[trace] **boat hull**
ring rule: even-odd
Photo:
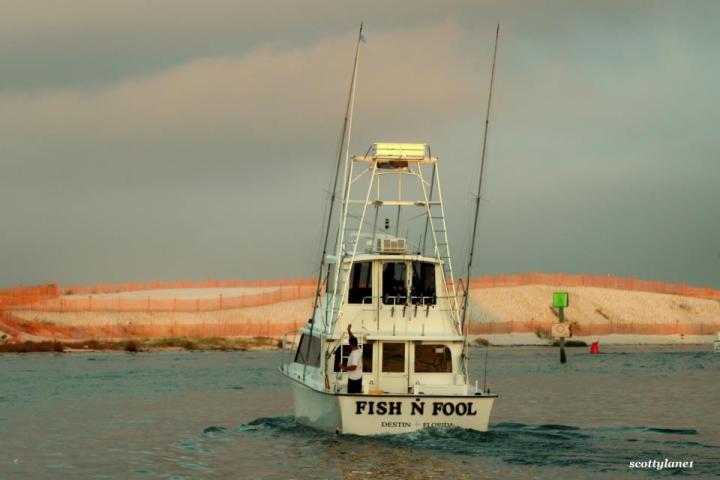
[[[325,431],[347,434],[362,435],[377,435],[406,433],[428,428],[447,428],[456,427],[481,431],[487,431],[490,414],[496,395],[403,395],[381,394],[347,394],[322,392],[292,379],[295,408],[295,416],[300,423]]]

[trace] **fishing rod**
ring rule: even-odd
[[[361,21],[356,47],[354,63],[344,119],[338,149],[338,153],[328,216],[323,242],[323,248],[317,280],[317,285],[310,322],[310,331],[309,338],[311,339],[314,329],[315,322],[314,321],[321,297],[321,292],[323,283],[322,278],[327,256],[327,251],[334,206],[337,195],[337,187],[343,155],[343,145],[345,145],[351,120],[357,75],[357,69],[358,65],[360,44],[363,38],[363,24]],[[307,342],[303,372],[303,380],[305,380],[306,372],[311,340]],[[326,277],[326,283],[329,273],[329,268]]]
[[[467,355],[465,351],[467,347],[466,319],[470,288],[470,280],[472,264],[474,256],[475,245],[482,187],[483,175],[484,177],[486,150],[489,126],[489,122],[495,73],[497,50],[500,24],[497,24],[491,71],[490,83],[488,95],[481,156],[480,168],[477,191],[475,198],[475,202],[474,221],[470,245],[467,268],[461,320],[461,330],[465,337],[464,349],[465,367],[467,373]],[[486,390],[487,367],[485,371],[483,382],[483,390]],[[486,349],[486,355],[485,366],[487,366],[487,346]]]

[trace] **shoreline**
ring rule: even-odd
[[[584,342],[588,346],[593,342],[598,341],[600,345],[668,345],[672,346],[679,345],[712,345],[714,341],[718,339],[717,335],[695,335],[673,334],[662,335],[648,334],[608,334],[604,335],[587,336],[576,335],[566,340]],[[491,346],[542,346],[551,344],[554,340],[529,332],[514,332],[516,333],[473,335],[469,336],[470,343],[478,341],[487,340]]]
[[[249,351],[282,350],[281,339],[274,337],[256,336],[254,337],[186,337],[136,338],[101,340],[92,339],[67,341],[55,340],[26,340],[21,342],[0,344],[0,353],[88,353],[107,352],[146,353],[212,351]],[[568,340],[567,348],[587,348],[593,341],[599,341],[601,346],[666,346],[670,347],[685,346],[711,346],[718,336],[712,335],[646,335],[612,334],[601,336],[575,336]],[[508,333],[506,334],[472,335],[468,339],[471,346],[481,348],[488,344],[492,347],[555,347],[553,339],[538,336],[534,333]]]
[[[26,340],[21,342],[0,344],[0,354],[5,353],[73,353],[118,352],[134,353],[147,352],[214,351],[244,351],[275,350],[281,348],[281,340],[271,337],[238,337],[234,338],[212,337],[189,338],[179,337],[164,337],[166,338],[136,339],[95,340],[75,340],[71,341],[49,340],[42,340],[38,341]]]

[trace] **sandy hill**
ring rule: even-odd
[[[665,294],[618,290],[592,287],[556,287],[537,285],[530,286],[502,287],[472,290],[471,295],[474,305],[470,313],[473,321],[482,322],[536,321],[543,322],[552,322],[557,318],[550,307],[553,291],[568,291],[570,305],[565,312],[566,319],[582,323],[601,324],[666,324],[681,323],[685,324],[714,323],[720,322],[720,300],[696,298]]]
[[[720,330],[720,300],[592,287],[558,287],[539,285],[472,289],[469,316],[471,333],[491,337],[499,335],[521,334],[526,336],[524,343],[535,336],[535,332],[548,331],[557,318],[550,306],[553,291],[566,290],[570,295],[570,306],[566,311],[566,319],[573,323],[575,335],[610,335],[614,334],[657,335],[704,335],[703,341],[711,341],[711,335]],[[70,312],[27,310],[10,311],[0,322],[0,330],[12,335],[20,333],[23,338],[54,338],[67,339],[178,336],[236,336],[281,335],[304,324],[310,315],[311,298],[303,298],[260,306],[200,312],[138,312],[115,311]],[[202,297],[218,295],[215,290],[189,289],[166,290],[157,290],[162,297]],[[137,293],[125,292],[116,295],[123,298],[149,296],[149,290]],[[114,294],[102,294],[106,299]]]

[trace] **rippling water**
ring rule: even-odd
[[[720,356],[701,346],[678,348],[616,347],[599,356],[586,354],[586,349],[569,349],[569,364],[560,367],[556,348],[498,348],[489,350],[488,385],[499,395],[491,420],[491,431],[484,433],[461,430],[427,430],[399,436],[357,437],[321,433],[297,424],[290,414],[292,407],[290,391],[277,370],[280,352],[110,353],[0,355],[0,478],[539,478],[642,478],[678,474],[705,478],[720,475]],[[632,470],[627,467],[630,461],[665,460],[694,462],[692,469]],[[482,350],[473,350],[470,371],[482,374]]]

